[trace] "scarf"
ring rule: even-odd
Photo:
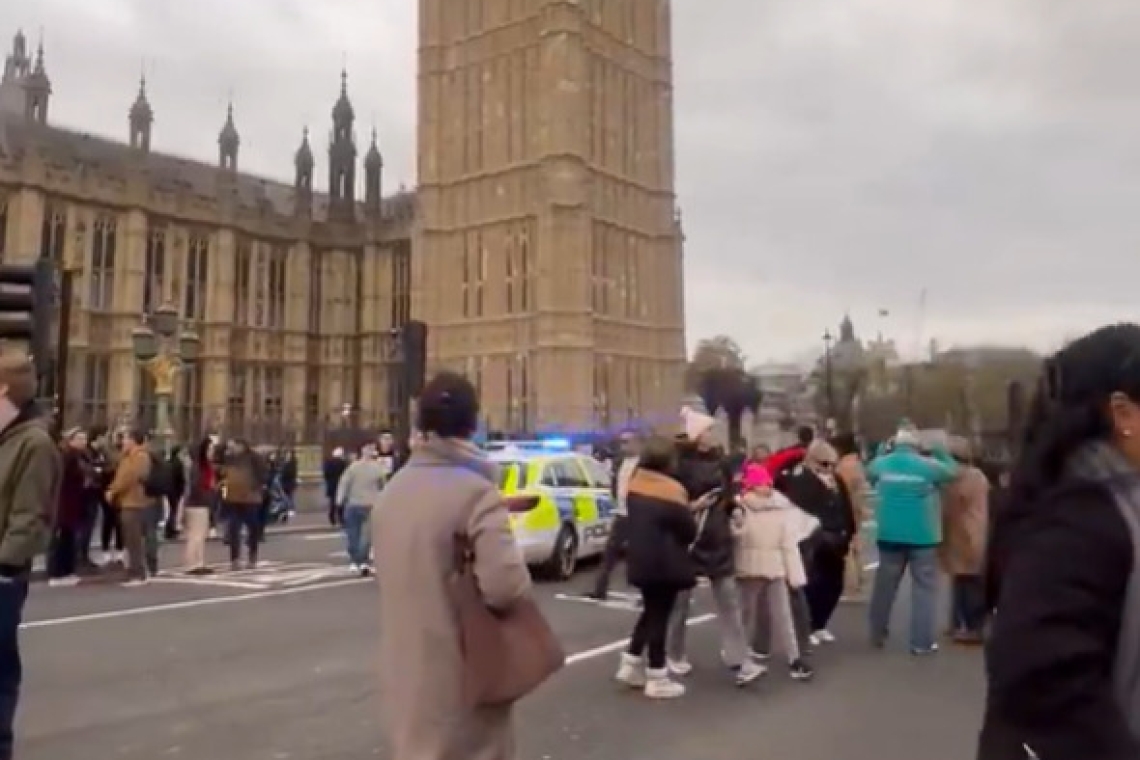
[[[1140,471],[1113,446],[1104,441],[1095,441],[1084,445],[1071,456],[1065,472],[1075,478],[1100,484],[1110,493],[1127,525],[1138,557],[1140,557]],[[1121,629],[1118,635],[1118,645],[1114,660],[1114,688],[1116,699],[1134,734],[1140,737],[1140,569],[1134,567],[1125,595]]]

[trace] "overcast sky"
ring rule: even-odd
[[[1135,86],[1140,6],[1135,0],[674,0],[678,182],[686,229],[688,335],[690,343],[714,333],[731,333],[755,361],[792,356],[819,347],[824,330],[850,311],[861,333],[894,336],[907,352],[935,337],[942,344],[1025,342],[1045,348],[1100,322],[1140,317],[1140,103]],[[62,124],[125,138],[127,113],[144,60],[156,115],[155,148],[213,161],[227,97],[233,95],[242,144],[241,168],[291,180],[291,157],[306,123],[323,139],[345,59],[362,140],[375,123],[386,156],[388,189],[414,184],[415,0],[277,0],[262,2],[119,0],[38,0],[6,4],[0,23],[46,34],[48,70],[54,81],[53,119]]]

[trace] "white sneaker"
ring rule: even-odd
[[[822,641],[816,632],[809,635],[808,640],[812,647],[818,647],[822,642]]]
[[[80,580],[76,575],[49,579],[48,587],[72,587],[79,584]]]
[[[350,563],[349,567],[350,573],[356,574],[360,572],[360,565],[354,563]]]
[[[750,658],[758,662],[763,663],[767,662],[770,658],[770,654],[763,652],[759,652],[754,650],[750,650]]]
[[[751,660],[748,660],[735,670],[735,684],[740,687],[750,684],[764,675],[768,671],[765,666]]]
[[[819,643],[835,643],[837,639],[828,629],[820,629],[813,634]]]
[[[691,673],[692,669],[691,663],[686,659],[682,659],[678,660],[668,660],[667,665],[667,670],[673,674],[682,677]]]
[[[645,696],[652,699],[669,699],[681,697],[685,692],[684,685],[671,679],[667,669],[654,670],[649,668],[646,672],[646,682],[644,688]]]
[[[615,676],[615,680],[631,688],[645,688],[647,684],[646,668],[644,658],[635,656],[627,653],[622,653],[618,670]]]

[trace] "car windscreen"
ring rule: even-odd
[[[505,461],[499,462],[500,472],[499,489],[504,491],[512,481],[516,488],[522,485],[523,464],[519,462]]]

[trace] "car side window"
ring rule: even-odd
[[[592,458],[588,460],[585,460],[586,468],[590,477],[592,488],[610,490],[612,486],[612,482],[611,473],[605,465]]]
[[[557,466],[557,462],[547,462],[543,467],[542,474],[540,481],[540,486],[556,488],[562,485]]]
[[[579,462],[573,459],[567,459],[558,461],[558,476],[562,487],[587,489],[591,486]]]

